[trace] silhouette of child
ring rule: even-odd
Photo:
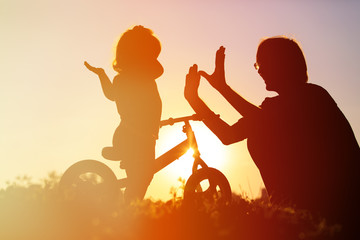
[[[339,223],[343,225],[345,235],[356,232],[354,217],[358,217],[359,213],[359,191],[360,151],[359,146],[349,123],[335,102],[326,90],[314,84],[307,83],[308,79],[306,62],[301,49],[294,40],[282,37],[267,38],[259,44],[257,53],[255,67],[259,74],[263,78],[267,90],[277,92],[278,96],[265,99],[259,108],[246,100],[227,85],[224,70],[225,48],[221,46],[216,55],[216,64],[214,73],[210,75],[197,69],[197,65],[192,66],[186,78],[185,97],[195,111],[203,116],[204,122],[219,139],[226,145],[247,139],[248,149],[261,174],[265,185],[274,202],[290,202],[303,209],[308,209],[325,217],[332,223]],[[230,126],[211,111],[198,95],[199,80],[201,76],[205,77],[210,84],[243,116],[238,122]]]
[[[103,69],[94,67],[85,62],[85,66],[91,71],[98,75],[105,96],[111,101],[115,101],[121,121],[113,136],[113,146],[104,148],[102,152],[103,157],[110,160],[116,160],[121,161],[120,167],[126,170],[127,178],[127,186],[125,192],[125,201],[128,203],[134,200],[143,198],[154,174],[155,144],[158,137],[159,125],[161,117],[162,103],[160,98],[155,80],[163,74],[163,66],[158,62],[157,58],[161,50],[161,46],[160,42],[153,34],[152,30],[140,26],[136,26],[126,31],[121,37],[117,45],[116,53],[116,57],[113,63],[113,68],[118,73],[111,82]]]

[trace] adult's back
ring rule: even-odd
[[[359,170],[360,153],[358,144],[350,125],[345,117],[327,91],[317,85],[305,83],[290,95],[282,95],[266,99],[261,106],[261,114],[252,125],[258,129],[251,132],[248,138],[248,146],[250,153],[259,169],[269,193],[276,202],[288,201],[295,204],[300,208],[309,209],[336,220],[344,213],[342,207],[353,201],[356,187],[358,183],[356,176]]]

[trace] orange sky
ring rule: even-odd
[[[262,37],[284,34],[295,38],[301,43],[307,59],[310,81],[326,88],[334,98],[349,120],[358,139],[360,135],[359,84],[357,73],[359,54],[360,31],[358,27],[360,3],[353,1],[342,3],[335,1],[239,1],[89,1],[25,1],[15,0],[11,1],[0,1],[0,24],[2,35],[0,42],[0,70],[1,78],[0,110],[2,116],[0,120],[0,186],[19,175],[30,175],[36,181],[52,170],[62,173],[70,164],[83,159],[97,159],[112,167],[119,176],[124,176],[115,163],[104,160],[101,156],[102,147],[110,145],[113,132],[119,121],[115,105],[103,96],[98,79],[83,67],[84,60],[105,69],[109,76],[115,76],[111,64],[113,57],[113,48],[121,33],[131,26],[141,24],[154,30],[162,43],[162,50],[159,59],[166,70],[157,81],[163,104],[163,119],[193,114],[183,95],[184,80],[189,66],[196,62],[201,70],[213,70],[215,52],[220,45],[226,46],[226,75],[230,86],[254,103],[260,104],[265,97],[275,95],[266,91],[262,80],[253,68],[257,46]],[[203,124],[197,122],[194,126],[202,156],[209,165],[217,168],[225,174],[235,192],[246,192],[250,197],[257,195],[262,184],[261,178],[246,149],[246,142],[224,147]],[[191,165],[175,163],[156,175],[148,192],[147,197],[168,199],[171,186],[178,186],[178,176],[188,177]],[[229,123],[234,123],[240,117],[206,82],[202,82],[200,93],[206,102]],[[158,156],[182,139],[181,125],[161,129],[157,149]]]

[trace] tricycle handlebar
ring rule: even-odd
[[[181,117],[177,118],[170,118],[166,120],[162,120],[160,123],[160,127],[168,125],[173,125],[175,123],[180,122],[184,122],[192,120],[193,121],[201,121],[202,119],[198,114],[194,114],[190,116]]]

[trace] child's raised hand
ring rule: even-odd
[[[84,64],[88,70],[92,71],[93,72],[98,75],[106,73],[105,72],[103,68],[97,68],[92,66],[85,61]]]
[[[185,98],[189,100],[196,96],[197,94],[200,82],[200,75],[198,71],[198,67],[195,63],[194,65],[190,67],[189,72],[186,76],[186,82],[184,92]]]

